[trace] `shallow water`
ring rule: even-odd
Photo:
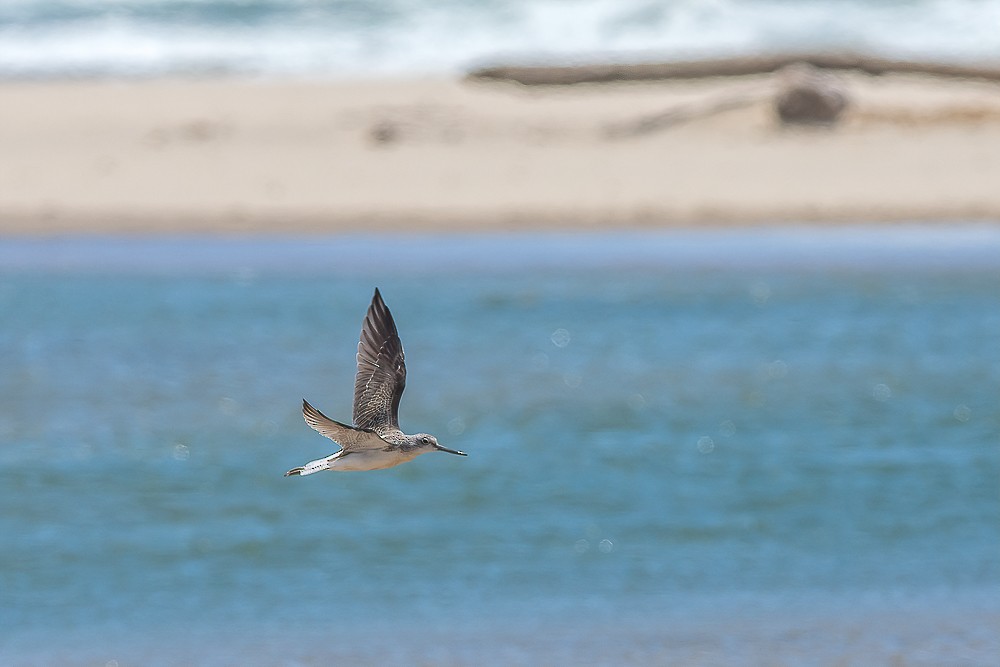
[[[336,662],[463,664],[872,664],[990,664],[1000,648],[1000,231],[965,226],[945,231],[906,227],[889,231],[837,230],[559,236],[381,237],[252,240],[86,239],[0,240],[0,627],[3,664],[329,664]],[[302,396],[333,417],[349,418],[357,331],[376,283],[393,311],[407,351],[409,378],[400,413],[404,430],[430,432],[470,457],[433,454],[388,471],[282,478],[284,470],[333,450],[298,414]],[[380,273],[370,266],[373,256],[394,258],[394,268]]]

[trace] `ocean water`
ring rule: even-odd
[[[353,664],[992,665],[1000,654],[1000,231],[995,227],[907,228],[604,235],[406,236],[251,239],[0,239],[0,663],[7,665],[306,665]],[[395,315],[407,353],[409,377],[400,412],[404,430],[430,432],[469,457],[429,454],[389,471],[282,478],[284,470],[333,451],[299,416],[302,396],[335,418],[349,419],[357,331],[376,284]]]
[[[587,60],[601,58],[687,58],[778,49],[858,49],[902,57],[1000,60],[1000,0],[590,0],[6,0],[0,4],[0,78],[22,78],[82,76],[236,75],[348,77],[405,73],[452,73],[476,64],[529,60]]]

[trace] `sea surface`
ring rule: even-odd
[[[0,3],[0,78],[199,76],[227,75],[336,77],[345,78],[418,73],[453,73],[475,65],[514,61],[693,58],[773,50],[857,49],[897,57],[1000,61],[1000,0],[637,0],[5,0]]]
[[[593,234],[275,238],[0,238],[0,664],[6,665],[645,665],[996,665],[1000,652],[1000,227],[903,225],[890,228]],[[335,449],[300,418],[303,396],[333,418],[350,419],[359,326],[376,285],[394,314],[407,352],[408,382],[400,410],[403,429],[430,432],[468,458],[435,453],[386,471],[283,478],[284,471]]]

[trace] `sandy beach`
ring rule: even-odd
[[[790,128],[781,126],[772,107],[776,75],[639,83],[535,87],[440,78],[346,82],[200,80],[9,82],[0,85],[0,234],[261,232],[288,233],[400,230],[605,229],[767,224],[980,220],[1000,222],[1000,84],[923,76],[842,74],[840,78],[851,104],[835,127]],[[631,135],[621,130],[668,111],[673,121],[655,130]]]

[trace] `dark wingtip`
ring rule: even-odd
[[[313,406],[307,401],[303,399],[302,413],[303,417],[307,424],[313,427],[317,420],[321,420],[328,419],[325,415]]]
[[[290,470],[284,473],[284,477],[292,476],[296,476],[300,475],[303,469],[302,467],[298,467]]]

